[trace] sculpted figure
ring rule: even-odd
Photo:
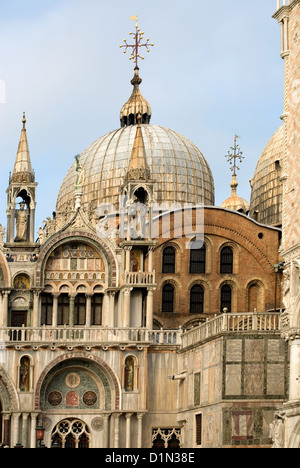
[[[27,238],[27,234],[28,214],[26,209],[25,211],[25,203],[23,202],[21,203],[20,204],[20,210],[17,211],[15,216],[16,218],[16,235],[15,242],[26,242]]]
[[[77,176],[76,179],[75,187],[78,188],[82,188],[84,184],[85,175],[84,173],[84,169],[81,164],[80,161],[80,155],[76,155],[78,156],[75,156],[76,164],[75,162],[76,176]]]

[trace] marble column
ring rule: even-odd
[[[120,326],[119,324],[115,324],[115,318],[114,320],[115,310],[115,300],[116,292],[114,291],[110,291],[109,294],[110,298],[109,315],[108,326],[109,328],[113,328],[116,326]]]
[[[53,328],[57,328],[58,318],[58,301],[60,294],[61,293],[52,293],[53,299],[53,303],[52,320],[52,326]]]
[[[133,415],[133,413],[127,413],[125,414],[126,422],[126,447],[124,448],[128,449],[131,448],[131,419]]]
[[[91,327],[92,322],[91,311],[91,307],[92,299],[93,295],[91,294],[86,293],[86,325],[87,327]]]
[[[113,414],[114,420],[114,447],[112,448],[119,448],[120,440],[120,421],[121,413],[115,413]]]
[[[300,338],[294,339],[293,334],[289,342],[290,348],[290,380],[289,401],[295,401],[300,400]]]
[[[138,426],[137,445],[138,450],[139,449],[142,448],[142,444],[143,430],[143,421],[144,413],[139,413],[137,414]]]
[[[22,413],[22,444],[24,448],[28,448],[28,423],[29,413]]]
[[[3,441],[4,446],[10,446],[11,440],[11,414],[4,414],[3,417],[4,421],[3,426],[3,438],[2,443]]]
[[[30,448],[32,449],[36,448],[37,444],[36,439],[36,434],[37,420],[38,414],[36,413],[31,413],[31,422],[30,441]]]
[[[11,443],[12,447],[16,446],[20,441],[19,436],[20,436],[19,432],[20,428],[20,419],[21,413],[13,413],[12,418],[12,441]]]
[[[8,298],[10,293],[8,291],[4,291],[2,294],[2,319],[1,324],[3,327],[7,327],[8,325]]]
[[[39,327],[39,303],[40,295],[41,291],[35,290],[33,292],[33,310],[32,323],[32,327],[35,328]]]
[[[105,293],[103,297],[102,314],[102,326],[105,327],[109,327],[110,325],[109,317],[110,311],[110,298],[109,293]]]
[[[148,330],[152,330],[153,328],[153,302],[154,288],[147,288],[148,292],[147,297],[146,316],[146,327]]]
[[[103,427],[103,448],[104,448],[108,449],[110,444],[109,443],[109,420],[111,416],[111,414],[103,414],[102,417],[104,422]]]
[[[131,302],[130,297],[131,299],[131,293],[133,289],[134,288],[125,288],[123,291],[123,296],[124,304],[123,302],[124,307],[123,308],[124,312],[123,325],[124,328],[130,328],[130,312]]]
[[[74,294],[69,294],[69,327],[71,327],[71,329],[74,325],[74,317],[75,303],[76,295]]]

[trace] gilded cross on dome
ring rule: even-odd
[[[228,153],[225,157],[226,157],[231,166],[231,171],[233,171],[233,176],[236,176],[236,170],[237,170],[241,169],[237,166],[237,159],[241,164],[244,158],[246,157],[244,157],[240,147],[237,143],[237,139],[240,138],[236,135],[235,134],[234,142],[234,146],[230,148],[231,152],[229,150]]]
[[[155,45],[152,43],[150,43],[150,39],[148,37],[145,43],[142,42],[144,38],[144,32],[142,32],[138,26],[138,15],[130,17],[130,20],[134,20],[136,23],[136,32],[134,33],[130,32],[129,35],[133,36],[134,44],[128,44],[126,39],[124,39],[124,44],[120,45],[120,48],[125,48],[124,53],[125,55],[128,49],[132,49],[132,54],[131,52],[130,60],[134,60],[137,68],[138,66],[138,59],[140,59],[144,60],[145,57],[141,56],[139,52],[140,48],[145,47],[147,50],[147,52],[150,52],[150,47],[152,47]]]

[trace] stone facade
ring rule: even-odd
[[[298,443],[299,387],[296,383],[300,370],[293,367],[299,352],[298,298],[299,272],[297,231],[298,221],[292,210],[298,188],[295,172],[287,179],[289,167],[297,168],[297,89],[299,0],[278,8],[276,16],[282,26],[282,52],[286,63],[284,131],[285,139],[283,218],[284,243],[281,247],[281,229],[264,225],[237,212],[214,206],[213,178],[204,156],[192,143],[173,131],[150,125],[150,108],[142,117],[138,106],[127,106],[129,115],[121,115],[122,128],[100,139],[79,156],[64,180],[57,202],[57,212],[40,227],[37,242],[33,241],[36,187],[26,134],[25,117],[14,171],[7,192],[7,232],[0,226],[0,441],[5,446],[36,447],[41,444],[66,448],[170,448],[269,447],[280,444],[273,420],[276,410],[280,408],[280,422],[285,416],[286,444]],[[132,99],[142,99],[138,87],[142,80],[135,80]],[[43,440],[37,440],[36,426],[44,428]],[[286,261],[284,286],[282,290],[282,258]],[[291,399],[283,417],[282,404]],[[289,350],[292,358],[289,376]],[[290,342],[290,349],[281,334]]]

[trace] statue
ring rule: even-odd
[[[4,241],[6,234],[6,230],[0,223],[0,247],[3,247],[4,243]]]
[[[78,156],[75,156],[76,163],[75,164],[76,175],[77,175],[76,179],[75,188],[82,188],[84,184],[85,176],[85,172],[80,162],[80,155],[76,155]]]
[[[272,449],[283,449],[285,444],[285,430],[284,421],[283,417],[277,414],[275,419],[270,425],[270,438],[272,439],[273,443]]]
[[[20,205],[20,210],[16,211],[15,217],[16,219],[16,235],[15,242],[26,242],[27,240],[27,235],[28,215],[27,210],[25,210],[25,202],[21,202]]]
[[[126,359],[125,366],[125,391],[128,392],[132,392],[134,389],[134,362],[133,358],[130,357]]]
[[[129,222],[130,235],[132,239],[144,239],[146,236],[146,222],[147,210],[148,212],[147,206],[142,203],[136,198],[134,200],[130,200],[127,204],[128,208]]]

